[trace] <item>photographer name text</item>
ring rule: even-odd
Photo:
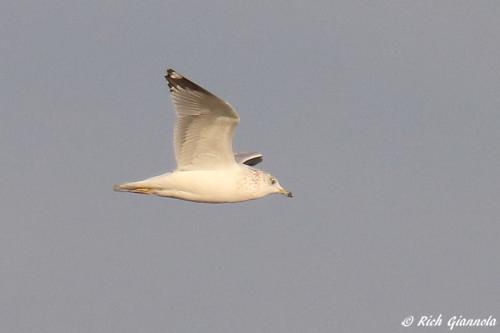
[[[405,317],[401,324],[404,327],[439,327],[446,323],[447,327],[451,330],[456,328],[475,327],[496,327],[496,318],[491,315],[487,317],[479,318],[475,318],[467,317],[460,315],[456,315],[450,316],[446,322],[443,319],[443,314],[436,315],[424,315],[415,317],[412,315]]]

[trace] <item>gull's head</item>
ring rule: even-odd
[[[284,195],[288,197],[293,197],[292,192],[289,191],[282,187],[277,179],[273,176],[267,173],[263,173],[261,179],[261,186],[263,190],[270,194],[276,193]]]

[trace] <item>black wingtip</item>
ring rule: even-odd
[[[174,69],[168,68],[166,71],[165,77],[170,77],[175,73],[177,72]]]
[[[263,160],[263,156],[261,155],[248,159],[243,163],[249,166],[254,166],[262,162]]]
[[[190,89],[195,91],[199,91],[204,93],[212,95],[211,93],[197,84],[191,81],[171,68],[168,68],[166,73],[165,78],[168,82],[170,92],[172,92],[179,87],[183,89]]]
[[[177,73],[174,69],[168,68],[165,75],[165,79],[167,80],[170,92],[173,92],[175,86],[176,87],[178,85],[177,80],[183,79],[183,76]]]

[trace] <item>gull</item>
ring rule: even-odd
[[[231,203],[257,199],[274,193],[278,193],[292,198],[292,193],[286,190],[279,184],[278,180],[268,173],[252,167],[264,160],[261,153],[233,153],[232,142],[234,131],[239,121],[239,116],[231,105],[172,69],[168,69],[165,77],[168,83],[172,101],[176,112],[176,121],[174,131],[174,145],[177,168],[173,171],[164,174],[139,181],[120,184],[114,186],[115,191],[154,195],[201,203]]]

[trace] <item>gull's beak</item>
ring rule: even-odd
[[[294,197],[293,196],[292,192],[289,191],[283,188],[280,188],[279,193],[286,196],[292,198],[290,197]]]

